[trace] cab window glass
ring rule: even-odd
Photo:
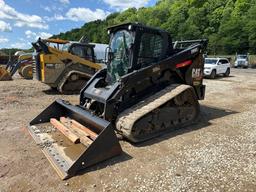
[[[146,33],[142,35],[141,40],[140,49],[138,59],[138,65],[140,65],[143,67],[150,65],[152,63],[159,61],[159,59],[160,59],[163,47],[163,39],[160,35],[154,34]]]
[[[86,47],[88,48],[85,48],[85,58],[89,60],[92,60],[93,58],[92,49],[90,47]]]
[[[73,46],[71,49],[71,53],[78,56],[82,58],[85,58],[85,55],[84,48],[80,46]]]

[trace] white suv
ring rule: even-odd
[[[212,79],[213,79],[217,76],[216,75],[222,74],[227,77],[228,76],[230,75],[230,65],[231,67],[229,60],[225,58],[205,58],[204,72],[204,76],[209,77]]]

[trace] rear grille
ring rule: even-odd
[[[33,67],[33,78],[34,76],[37,80],[41,81],[41,76],[40,61],[40,55],[38,52],[35,56],[35,58],[32,65]]]
[[[243,61],[238,61],[238,65],[244,65],[246,63]]]

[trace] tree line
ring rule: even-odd
[[[227,54],[244,53],[248,52],[251,54],[256,54],[256,0],[173,0],[159,0],[155,6],[146,8],[130,8],[120,13],[118,12],[110,14],[105,20],[98,20],[84,24],[81,28],[77,28],[70,31],[53,36],[53,38],[60,38],[70,40],[78,40],[84,35],[88,37],[91,42],[100,43],[108,43],[107,28],[113,25],[128,22],[139,22],[154,27],[158,27],[167,30],[171,35],[174,40],[181,40],[207,38],[209,39],[208,52],[210,54]]]

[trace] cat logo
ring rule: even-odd
[[[192,71],[192,78],[195,79],[202,79],[203,75],[202,70],[201,68],[193,68]]]

